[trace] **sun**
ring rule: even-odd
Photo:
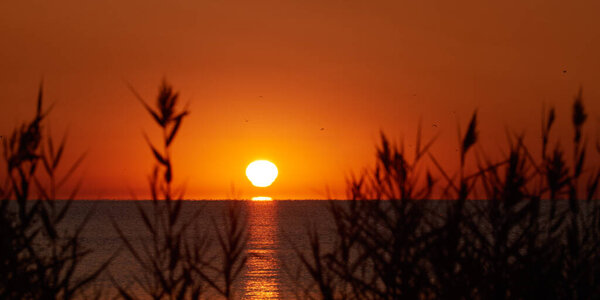
[[[269,161],[265,160],[256,160],[249,164],[246,169],[246,175],[249,180],[254,186],[259,187],[266,187],[271,185],[278,175],[278,170],[275,164]]]

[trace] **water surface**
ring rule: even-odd
[[[308,252],[307,228],[311,223],[323,229],[331,225],[327,208],[326,201],[312,200],[298,201],[273,201],[187,201],[184,206],[182,218],[189,218],[194,210],[202,209],[196,221],[199,230],[213,233],[215,224],[219,229],[223,229],[222,216],[231,202],[241,206],[246,225],[248,240],[246,251],[248,258],[247,263],[236,283],[235,299],[280,299],[294,297],[294,291],[298,290],[299,284],[304,285],[309,281],[305,274],[298,273],[299,263],[295,249]],[[81,271],[92,269],[120,249],[118,255],[109,268],[108,272],[118,283],[140,293],[141,288],[136,284],[136,280],[144,280],[145,274],[137,263],[124,247],[111,222],[113,220],[129,239],[141,247],[151,245],[150,237],[140,217],[135,201],[75,201],[65,223],[66,227],[75,227],[90,210],[93,214],[84,231],[83,239],[84,245],[92,249],[92,253],[82,266]],[[109,275],[98,279],[97,285],[110,288],[111,284]],[[145,209],[151,209],[151,201],[137,201]],[[323,236],[324,242],[332,241],[333,237]],[[217,247],[217,242],[213,239],[212,247]]]

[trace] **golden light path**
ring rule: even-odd
[[[277,233],[278,227],[277,211],[276,202],[266,201],[268,202],[256,202],[249,206],[249,231],[247,268],[243,278],[244,292],[243,299],[280,299],[281,295],[279,283],[279,278],[280,264],[277,256],[277,252],[279,245]]]

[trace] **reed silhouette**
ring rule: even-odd
[[[167,82],[163,81],[154,107],[149,106],[132,87],[132,91],[161,129],[163,138],[161,148],[154,146],[146,135],[145,136],[156,162],[152,173],[149,177],[149,183],[152,200],[152,207],[148,212],[138,205],[139,216],[145,227],[147,235],[151,237],[149,242],[142,242],[138,245],[124,234],[117,221],[113,219],[113,225],[127,249],[142,269],[142,275],[132,274],[136,282],[142,289],[144,296],[154,299],[199,299],[206,296],[207,291],[211,290],[224,298],[231,299],[234,295],[233,286],[247,259],[244,252],[247,237],[245,220],[241,214],[239,203],[232,203],[223,217],[224,229],[220,230],[215,219],[212,233],[210,228],[200,227],[197,221],[201,215],[202,209],[196,209],[189,218],[182,218],[182,209],[185,205],[184,201],[184,187],[177,190],[173,188],[173,174],[171,147],[184,118],[189,114],[188,108],[178,109],[178,95]],[[135,299],[143,296],[128,288],[113,278],[113,282],[122,298]],[[212,247],[216,235],[218,247]]]
[[[600,297],[600,166],[589,164],[589,156],[600,154],[600,144],[591,150],[584,128],[587,117],[580,90],[574,101],[571,119],[573,127],[572,158],[558,142],[550,143],[557,113],[552,108],[544,112],[541,124],[541,153],[536,158],[526,145],[523,134],[509,134],[506,152],[496,160],[475,149],[480,135],[477,124],[477,112],[473,113],[465,132],[460,134],[459,168],[454,172],[447,171],[429,150],[436,139],[424,141],[418,126],[414,153],[394,144],[382,133],[376,152],[376,165],[364,172],[348,179],[348,201],[329,201],[329,212],[333,221],[333,242],[324,241],[321,232],[312,226],[308,231],[308,245],[295,248],[302,270],[310,281],[299,280],[296,293],[299,298],[343,299],[524,299],[592,299]],[[106,270],[114,256],[83,273],[79,270],[91,251],[82,245],[82,232],[91,215],[87,215],[77,227],[64,230],[62,226],[80,184],[76,184],[66,201],[57,201],[57,195],[73,177],[85,155],[78,157],[72,165],[62,172],[66,138],[57,144],[42,126],[50,110],[43,110],[41,86],[35,116],[2,141],[6,175],[0,185],[0,299],[43,299],[102,298],[107,294],[92,289],[92,283]],[[142,273],[132,274],[136,285],[130,286],[111,277],[118,298],[193,299],[217,297],[231,299],[239,296],[234,287],[246,263],[247,225],[239,202],[232,201],[221,219],[212,219],[212,226],[197,221],[203,217],[201,208],[186,215],[185,189],[174,185],[172,146],[189,109],[178,107],[179,96],[168,83],[163,82],[154,106],[149,105],[132,89],[135,95],[160,128],[162,139],[158,147],[145,136],[156,164],[148,179],[153,205],[148,209],[138,204],[138,216],[145,229],[139,236],[149,236],[148,240],[138,240],[126,235],[118,220],[111,221],[125,248],[141,268]],[[466,169],[466,165],[477,166],[474,170]],[[431,201],[438,196],[446,201]]]
[[[457,174],[449,174],[429,151],[433,139],[422,146],[420,127],[417,131],[416,151],[411,159],[403,146],[392,146],[383,132],[376,154],[377,162],[373,168],[348,180],[349,203],[330,201],[328,209],[335,224],[332,234],[336,237],[333,245],[322,243],[319,232],[313,229],[309,231],[309,251],[296,250],[303,269],[312,281],[308,284],[300,284],[301,298],[344,299],[568,299],[591,299],[600,297],[600,204],[598,197],[600,167],[586,164],[587,145],[583,132],[586,115],[580,90],[573,104],[572,124],[574,129],[573,162],[569,165],[560,144],[549,144],[550,135],[555,119],[555,111],[551,108],[544,116],[542,122],[542,157],[535,159],[526,146],[522,135],[510,134],[507,152],[496,161],[481,153],[474,157],[477,170],[471,173],[466,172],[465,162],[473,157],[470,152],[478,141],[477,112],[473,115],[461,140],[459,156],[460,166]],[[435,185],[441,190],[441,197],[449,201],[430,201]],[[438,175],[434,177],[423,162],[427,156]]]
[[[100,291],[90,291],[89,286],[107,267],[112,258],[103,263],[97,268],[83,274],[78,270],[91,251],[82,245],[81,234],[92,213],[87,214],[82,223],[74,228],[66,228],[61,227],[81,182],[76,184],[66,201],[57,201],[57,193],[70,179],[84,158],[82,154],[63,175],[59,176],[66,141],[64,137],[56,149],[52,136],[44,133],[43,123],[50,110],[43,110],[43,93],[40,85],[35,115],[32,120],[15,129],[8,139],[2,139],[6,171],[4,180],[0,189],[0,299],[45,299],[96,298],[101,296]]]

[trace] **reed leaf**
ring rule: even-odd
[[[467,152],[471,147],[473,145],[476,143],[478,135],[477,128],[477,112],[476,110],[473,114],[468,126],[467,130],[463,138],[461,146],[461,165],[464,165],[464,162],[465,156]]]

